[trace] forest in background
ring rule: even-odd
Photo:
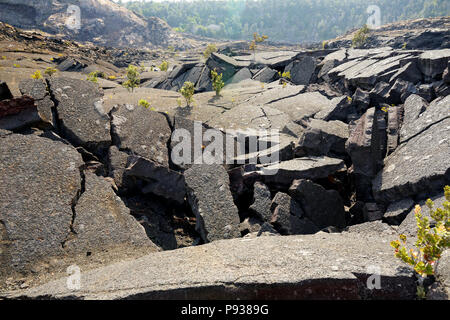
[[[450,16],[450,0],[237,0],[219,1],[195,0],[193,1],[158,2],[150,1],[134,1],[121,4],[145,17],[154,16],[164,19],[172,27],[181,32],[187,32],[198,35],[220,39],[230,39],[235,40],[252,38],[253,32],[268,35],[270,40],[282,42],[299,43],[317,42],[334,38],[352,29],[362,27],[370,16],[366,11],[369,5],[377,5],[381,10],[381,25],[398,21],[425,17]]]

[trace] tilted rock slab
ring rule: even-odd
[[[282,162],[281,163],[268,165],[258,165],[256,173],[261,175],[266,183],[270,184],[274,184],[286,187],[290,186],[295,179],[308,179],[313,180],[325,178],[336,173],[347,169],[343,160],[326,157],[304,157]]]
[[[64,253],[62,245],[70,233],[70,227],[73,215],[72,206],[81,190],[81,178],[79,168],[83,163],[81,156],[75,149],[65,144],[38,137],[34,135],[21,135],[11,134],[0,137],[0,233],[1,237],[0,246],[1,273],[7,273],[17,271],[39,270],[39,263],[51,256],[58,256]]]
[[[47,89],[47,84],[41,79],[28,79],[23,81],[19,85],[19,89],[22,94],[30,97],[34,99],[40,118],[45,122],[49,124],[55,128],[57,128],[57,119],[55,119],[52,108],[54,108],[54,104]]]
[[[450,95],[444,98],[440,98],[436,99],[429,104],[422,98],[416,95],[412,95],[405,101],[404,110],[404,120],[400,132],[400,143],[407,141],[416,136],[431,126],[450,117]]]
[[[449,159],[450,149],[450,119],[445,119],[429,128],[400,146],[388,157],[384,160],[384,168],[376,177],[373,181],[373,190],[374,196],[377,202],[390,203],[412,196],[420,196],[424,198],[442,190],[445,185],[450,183],[450,163]]]
[[[346,224],[345,217],[344,204],[342,199],[336,190],[327,190],[320,185],[316,184],[309,180],[295,180],[289,190],[291,197],[300,203],[306,217],[308,217],[318,228],[325,228],[329,226],[334,226],[342,229]]]
[[[201,234],[202,239],[206,242],[210,242],[215,240],[235,238],[240,236],[239,229],[239,225],[240,221],[237,209],[233,202],[233,198],[230,189],[230,184],[228,175],[225,169],[220,165],[194,165],[184,172],[189,203],[197,218],[196,230]]]
[[[158,112],[148,110],[144,107],[127,104],[128,105],[121,105],[111,111],[112,117],[112,123],[113,143],[121,150],[128,150],[137,155],[147,158],[167,167],[169,166],[169,156],[168,145],[172,132],[168,122],[166,116]]]
[[[49,88],[57,104],[57,116],[60,127],[64,137],[70,141],[74,145],[81,146],[94,153],[101,155],[106,154],[107,150],[111,144],[110,127],[110,122],[109,117],[103,105],[103,94],[100,90],[97,85],[91,82],[82,80],[65,78],[49,78]]]
[[[0,296],[28,298],[117,299],[294,299],[414,299],[416,295],[416,286],[412,271],[394,257],[392,249],[389,245],[390,238],[355,233],[329,234],[321,232],[315,235],[259,237],[252,239],[238,239],[217,241],[209,244],[166,252],[153,253],[135,260],[117,263],[81,274],[81,289],[77,291],[67,289],[67,277],[27,290],[0,294]],[[368,289],[367,279],[377,271],[380,271],[380,289]]]
[[[147,236],[143,227],[131,216],[130,211],[121,200],[114,192],[110,184],[103,177],[99,177],[92,173],[87,172],[85,175],[85,191],[80,197],[74,209],[75,215],[72,227],[75,234],[72,239],[66,242],[65,246],[69,252],[80,253],[85,253],[89,252],[94,254],[101,250],[113,249],[120,246],[135,247],[146,246],[153,247],[154,251],[158,251],[156,247]]]

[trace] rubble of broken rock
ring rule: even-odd
[[[430,50],[402,50],[384,47],[372,49],[341,49],[257,52],[255,56],[238,52],[213,53],[206,62],[195,61],[175,66],[172,71],[146,81],[132,93],[118,86],[109,87],[62,75],[39,80],[23,80],[19,86],[21,95],[13,95],[6,82],[0,81],[0,192],[1,276],[6,289],[43,283],[60,275],[69,264],[78,263],[87,269],[106,264],[112,265],[89,273],[90,281],[95,281],[104,271],[123,274],[131,270],[137,274],[148,265],[156,268],[163,280],[178,263],[189,261],[206,272],[201,285],[197,285],[194,265],[179,279],[186,287],[187,297],[231,297],[238,292],[247,297],[268,298],[272,294],[268,287],[288,288],[286,296],[292,298],[299,289],[312,294],[302,297],[413,298],[416,290],[412,271],[401,267],[390,252],[389,241],[396,239],[397,233],[415,234],[412,207],[430,197],[442,199],[444,186],[450,183],[450,83],[449,79],[450,49]],[[226,164],[175,164],[172,153],[176,145],[172,135],[177,128],[194,134],[196,123],[203,134],[208,128],[235,141],[240,134],[265,146],[262,150],[246,150]],[[149,282],[135,290],[129,285],[140,276],[132,274],[134,280],[84,288],[80,296],[99,298],[102,292],[111,292],[110,297],[176,297],[176,286]],[[380,264],[383,279],[391,279],[391,285],[377,296],[360,288],[369,264]],[[178,89],[185,81],[194,82],[196,90],[194,107],[177,106]],[[70,295],[56,282],[49,290],[45,285],[23,294],[33,297],[50,294],[60,298]],[[355,261],[354,267],[330,265],[321,254],[330,255],[329,247],[346,248],[339,257],[344,261]],[[219,97],[211,90],[210,72],[213,68],[224,74],[226,85]],[[238,278],[236,293],[221,293],[217,288]],[[259,134],[257,130],[278,130],[279,140]],[[134,262],[120,262],[149,252],[178,250],[155,253]],[[137,101],[150,97],[152,110],[138,106]],[[307,276],[295,273],[313,265],[316,271]],[[280,81],[279,73],[290,71],[291,78]],[[226,263],[236,264],[233,277]],[[266,163],[274,154],[279,156],[277,161]],[[269,277],[254,273],[263,268]],[[203,150],[212,141],[202,139]],[[219,280],[213,274],[222,274]]]

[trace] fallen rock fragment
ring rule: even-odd
[[[302,209],[306,217],[307,217],[320,229],[332,226],[340,228],[344,228],[346,224],[344,206],[343,201],[336,190],[327,190],[309,180],[295,180],[289,190],[289,194],[300,203]]]
[[[239,227],[239,216],[238,211],[233,202],[233,198],[231,194],[228,175],[225,169],[220,165],[195,165],[184,172],[188,197],[188,201],[197,218],[196,230],[200,233],[202,238],[205,242],[209,242],[222,239],[228,239],[235,238],[240,236]]]

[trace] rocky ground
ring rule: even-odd
[[[260,47],[254,56],[243,42],[224,44],[206,60],[202,57],[203,48],[179,52],[163,50],[115,49],[64,40],[38,32],[25,31],[0,23],[0,285],[2,298],[216,298],[415,299],[416,283],[414,272],[396,259],[389,243],[403,233],[415,237],[414,205],[430,197],[440,206],[444,201],[443,186],[450,184],[450,49],[437,34],[432,48],[384,46],[366,49],[334,48],[316,50]],[[171,134],[180,128],[194,133],[197,120],[203,133],[209,128],[228,137],[231,131],[268,144],[261,150],[248,150],[228,164],[175,164],[171,151],[177,146]],[[448,297],[448,258],[442,257],[429,297]],[[127,64],[141,65],[141,86],[131,93],[122,87]],[[66,287],[66,269],[73,264],[82,269],[81,290],[73,291]],[[188,80],[195,84],[194,105],[179,104],[181,86]],[[219,97],[212,90],[210,72],[213,68],[223,74],[226,85]],[[366,283],[375,268],[380,271],[381,289],[368,289]],[[43,79],[30,79],[34,71],[54,67],[58,72]],[[257,130],[278,130],[279,142],[253,132]],[[85,79],[91,71],[103,72],[96,84]],[[278,153],[279,162],[264,163],[263,158]],[[157,68],[164,59],[171,66],[166,73]],[[137,103],[144,98],[152,104],[148,110]],[[280,73],[290,71],[291,79],[280,79]],[[443,17],[440,27],[449,21]],[[203,139],[203,148],[211,142]]]

